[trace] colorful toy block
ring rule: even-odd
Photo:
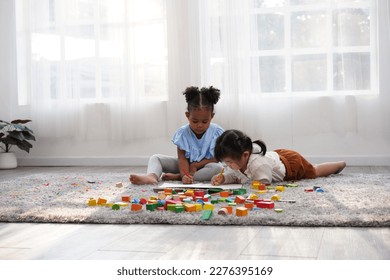
[[[283,209],[277,208],[273,210],[278,213],[282,213],[283,211]]]
[[[213,211],[214,209],[214,205],[210,203],[204,203],[203,208],[205,210],[209,210]]]
[[[123,183],[121,182],[117,182],[116,185],[117,188],[122,188],[123,187]]]
[[[150,211],[153,211],[157,209],[158,204],[156,203],[148,204],[150,203],[146,204],[146,209]]]
[[[194,196],[194,190],[188,189],[190,190],[186,190],[186,192],[184,194],[187,196]]]
[[[231,206],[225,206],[221,208],[225,208],[228,212],[229,215],[233,213],[233,207]]]
[[[131,211],[138,211],[142,210],[142,204],[138,204],[134,203],[131,205]]]
[[[245,204],[244,202],[244,207],[250,210],[254,208],[254,203],[252,203],[246,202]]]
[[[201,218],[203,220],[208,220],[212,217],[213,211],[211,210],[207,210],[203,211]]]
[[[165,200],[164,209],[167,210],[167,206],[170,204],[182,204],[182,203],[181,201],[169,200]]]
[[[311,188],[307,188],[303,190],[306,192],[311,192],[315,191]]]
[[[230,196],[230,192],[226,190],[224,191],[222,191],[218,194],[222,197],[229,197]]]
[[[97,205],[102,205],[107,203],[107,199],[102,198],[98,198],[97,203]]]
[[[88,205],[91,206],[96,206],[97,204],[96,199],[90,198],[88,202]]]
[[[245,198],[243,196],[237,195],[235,199],[235,203],[238,204],[243,204],[245,202]]]
[[[272,201],[261,201],[257,203],[256,206],[260,208],[264,208],[273,209],[274,207],[274,202]]]
[[[181,205],[176,205],[175,209],[173,210],[177,213],[184,212],[185,210],[184,206],[180,204]]]
[[[196,203],[194,204],[196,208],[196,211],[201,211],[203,207],[203,205],[199,203]]]
[[[228,210],[226,208],[222,208],[218,211],[218,215],[228,215]]]
[[[121,200],[124,202],[130,202],[131,197],[128,195],[124,196],[122,196]]]
[[[143,198],[142,197],[139,201],[139,203],[142,203],[140,204],[145,205],[147,203],[147,199]]]
[[[194,204],[184,204],[185,211],[188,212],[195,212],[196,210],[196,205]]]
[[[203,190],[195,190],[194,192],[194,196],[199,196],[203,198],[205,194]]]
[[[249,199],[254,200],[258,199],[259,197],[255,194],[250,194],[249,197]]]
[[[113,204],[111,208],[113,209],[111,210],[120,210],[120,206],[117,204]]]
[[[234,189],[233,191],[233,195],[241,195],[246,194],[246,189],[244,188],[240,188],[238,189]]]
[[[247,216],[248,214],[248,209],[244,207],[238,207],[236,210],[236,216]]]
[[[285,187],[283,186],[276,186],[275,190],[276,188],[276,191],[282,192],[285,191]]]
[[[271,198],[271,200],[275,201],[279,201],[281,199],[280,196],[281,195],[273,195]]]

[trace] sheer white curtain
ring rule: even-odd
[[[18,60],[18,73],[19,105],[29,105],[36,132],[40,137],[75,137],[83,139],[108,140],[121,140],[140,139],[166,135],[166,112],[164,104],[167,99],[167,64],[166,7],[164,0],[92,0],[17,0],[16,5]]]
[[[296,138],[321,133],[354,133],[358,130],[357,113],[359,102],[355,98],[360,94],[375,96],[378,92],[378,25],[388,38],[388,1],[380,1],[381,7],[386,6],[384,15],[377,17],[377,0],[196,0],[17,0],[18,90],[19,105],[30,105],[37,135],[59,137],[68,136],[90,139],[123,141],[159,137],[170,137],[175,129],[184,123],[185,102],[181,92],[188,86],[214,86],[222,90],[221,101],[217,104],[215,121],[225,127],[242,129],[254,137],[270,139],[277,145],[293,145]]]
[[[377,50],[377,30],[378,22],[376,1],[290,0],[269,1],[265,0],[205,0],[200,2],[200,45],[202,57],[202,83],[214,85],[222,90],[221,99],[216,118],[226,128],[236,128],[244,130],[253,137],[272,141],[272,146],[293,146],[296,139],[310,135],[356,133],[358,128],[356,111],[359,105],[355,97],[362,94],[369,96],[378,95]]]

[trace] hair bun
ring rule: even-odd
[[[188,103],[193,99],[199,95],[199,89],[198,87],[190,86],[192,87],[187,87],[183,93],[184,96],[185,94],[186,102]]]
[[[220,97],[220,90],[212,86],[208,87],[210,88],[202,87],[200,91],[203,96],[211,103],[215,105],[218,101]]]

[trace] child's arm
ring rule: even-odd
[[[178,161],[180,173],[182,180],[183,183],[188,184],[189,184],[193,183],[193,180],[192,175],[196,172],[191,172],[190,167],[188,160],[185,156],[185,151],[178,148],[177,150],[178,156]]]
[[[198,162],[192,162],[189,166],[190,173],[194,173],[198,170],[204,167],[206,164],[214,162],[217,163],[218,161],[214,158],[210,159],[206,159],[206,158]]]

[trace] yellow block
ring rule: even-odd
[[[210,203],[205,203],[203,206],[203,210],[212,210],[213,212],[214,208],[214,205]]]

